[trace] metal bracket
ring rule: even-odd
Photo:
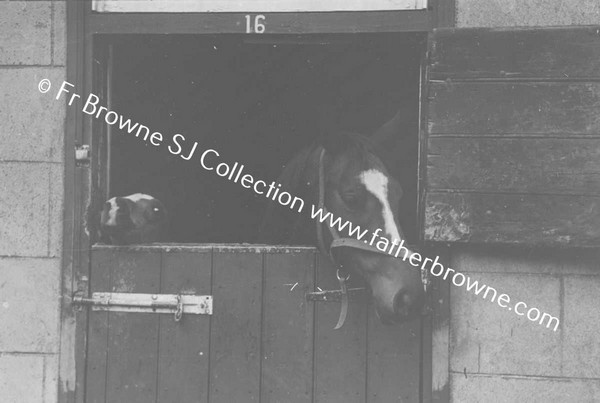
[[[93,311],[129,312],[152,313],[170,313],[175,314],[176,319],[181,317],[181,314],[203,314],[212,315],[212,296],[206,295],[164,294],[118,293],[101,292],[94,292],[90,298],[84,296],[80,294],[74,294],[72,305],[77,306],[90,306]]]
[[[82,164],[89,163],[91,156],[90,149],[89,145],[80,145],[75,148],[75,159],[77,163]]]
[[[324,291],[312,292],[306,293],[306,297],[307,301],[324,302],[340,302],[343,294],[341,290],[326,290]],[[347,290],[349,298],[354,298],[358,297],[365,288],[349,288]]]

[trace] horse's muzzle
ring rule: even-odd
[[[429,313],[429,308],[425,302],[426,299],[424,294],[420,294],[414,297],[408,292],[404,290],[400,290],[395,296],[393,300],[393,310],[384,310],[376,308],[376,312],[382,324],[386,325],[399,324],[413,320]]]

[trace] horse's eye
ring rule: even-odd
[[[342,194],[342,198],[347,207],[351,209],[357,209],[361,207],[363,203],[364,199],[360,194],[354,191],[348,191],[343,193]]]

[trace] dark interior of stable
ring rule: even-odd
[[[123,36],[113,42],[111,109],[160,133],[167,139],[177,133],[183,134],[189,146],[197,140],[199,152],[209,148],[217,149],[224,160],[240,162],[257,178],[276,181],[282,167],[298,150],[329,130],[342,129],[369,135],[402,108],[407,124],[395,138],[386,140],[385,148],[393,158],[390,168],[403,186],[404,195],[400,213],[400,221],[408,239],[414,241],[416,235],[419,90],[420,65],[424,49],[422,37],[414,34],[351,34],[334,36],[247,36],[235,35],[195,36],[169,35],[134,37]],[[254,242],[268,199],[201,168],[198,157],[188,161],[169,153],[166,147],[152,147],[113,126],[111,135],[110,196],[122,196],[138,192],[150,194],[163,201],[170,214],[171,228],[169,241],[181,243],[229,243]]]

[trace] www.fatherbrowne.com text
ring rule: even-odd
[[[378,228],[370,234],[370,239],[366,238],[369,230],[361,230],[360,226],[354,226],[350,221],[344,221],[339,217],[335,217],[329,212],[324,213],[321,209],[315,209],[313,205],[311,217],[320,221],[341,232],[345,231],[358,240],[362,240],[370,245],[375,245],[377,249],[397,258],[401,258],[420,270],[427,270],[431,275],[449,280],[458,287],[466,286],[467,291],[472,292],[476,295],[488,300],[492,303],[496,302],[500,307],[514,312],[520,316],[526,316],[528,320],[543,325],[556,331],[560,323],[559,319],[534,307],[528,309],[528,305],[522,301],[511,304],[511,299],[509,295],[503,293],[498,296],[498,290],[485,284],[480,285],[478,280],[473,280],[468,276],[449,267],[444,267],[439,261],[439,255],[433,260],[418,253],[410,251],[405,245],[405,241],[395,239],[391,241],[385,237],[379,236],[382,230]]]

